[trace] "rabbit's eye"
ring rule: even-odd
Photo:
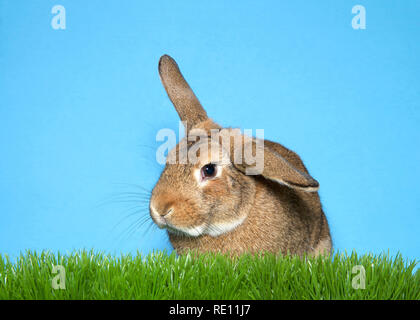
[[[211,178],[215,176],[216,174],[216,165],[212,164],[207,164],[201,168],[201,172],[202,178]]]

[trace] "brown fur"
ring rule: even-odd
[[[150,203],[152,219],[159,225],[168,229],[170,240],[176,251],[180,254],[190,250],[221,252],[232,254],[270,252],[276,253],[309,254],[315,255],[329,253],[332,245],[327,221],[322,208],[317,190],[318,182],[311,177],[299,156],[292,151],[277,143],[264,140],[264,168],[262,174],[253,176],[244,174],[247,164],[234,164],[233,157],[235,150],[232,143],[227,153],[231,162],[216,167],[221,172],[220,176],[213,178],[202,184],[195,176],[201,167],[209,163],[206,157],[195,164],[167,164],[152,193]],[[210,129],[216,129],[227,133],[231,129],[223,129],[209,118],[181,74],[174,60],[164,55],[159,62],[159,71],[163,84],[181,119],[188,122],[186,133],[193,129],[202,128],[210,138]],[[225,232],[221,228],[227,225],[231,228],[232,223],[239,221],[234,228]],[[182,151],[176,149],[172,151],[179,156]]]

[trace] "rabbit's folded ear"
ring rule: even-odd
[[[251,151],[255,156],[252,156],[252,161],[247,161],[246,157],[243,158],[236,153],[243,151],[236,150],[231,154],[231,160],[234,166],[241,171],[246,174],[256,175],[257,174],[261,175],[268,179],[287,186],[294,189],[297,189],[308,192],[316,192],[319,188],[319,183],[307,173],[299,170],[277,152],[265,145],[263,140],[252,139],[244,143],[243,146],[244,152],[250,154]],[[245,159],[239,163],[235,163],[237,159]]]
[[[299,170],[278,153],[266,146],[264,148],[264,168],[262,174],[264,177],[277,182],[283,184],[295,189],[299,189],[308,192],[316,192],[319,188],[319,183],[308,174]]]
[[[197,124],[208,119],[207,115],[194,93],[182,75],[177,64],[174,59],[167,55],[163,55],[160,59],[159,64],[159,74],[164,87],[178,114],[180,118],[184,123],[187,132]]]

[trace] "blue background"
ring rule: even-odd
[[[171,248],[164,231],[139,222],[149,214],[141,187],[151,190],[162,169],[155,159],[157,130],[164,128],[178,129],[178,117],[161,85],[157,71],[158,57],[166,53],[174,57],[210,116],[223,125],[265,130],[265,137],[279,142],[299,153],[313,176],[321,183],[320,194],[330,224],[335,249],[364,253],[401,252],[406,258],[419,259],[420,185],[420,132],[418,126],[420,119],[419,55],[420,1],[213,1],[205,3],[200,1],[31,1],[1,0],[0,8],[0,253],[15,256],[26,249],[49,249],[64,252],[82,248],[99,250],[115,254],[139,251],[143,253]],[[367,30],[355,30],[351,28],[352,6],[362,4],[366,9]],[[53,30],[51,8],[58,3],[66,7],[66,30]]]

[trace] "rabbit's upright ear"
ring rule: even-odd
[[[197,124],[208,119],[207,115],[194,93],[182,75],[177,64],[174,59],[167,55],[163,55],[160,59],[159,64],[159,74],[164,87],[178,114],[181,120],[185,122],[187,132]]]

